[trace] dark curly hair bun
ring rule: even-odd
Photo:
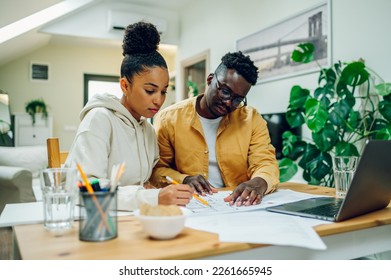
[[[125,31],[122,48],[123,48],[123,56],[127,55],[142,54],[147,54],[152,52],[157,51],[160,40],[160,35],[155,25],[147,22],[138,22],[133,24],[128,25]]]

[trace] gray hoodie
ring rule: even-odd
[[[159,154],[155,131],[150,123],[144,118],[138,122],[120,102],[118,98],[112,95],[106,94],[98,94],[93,97],[82,110],[80,115],[81,121],[74,141],[71,147],[65,166],[76,166],[76,162],[80,164],[87,176],[102,179],[109,179],[111,175],[112,165],[125,162],[125,171],[121,179],[118,195],[118,204],[120,209],[128,210],[132,210],[138,207],[142,201],[157,206],[159,190],[145,190],[142,186],[149,178],[152,172],[152,168],[157,162],[159,158]]]

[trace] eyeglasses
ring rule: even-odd
[[[225,102],[229,100],[230,102],[231,100],[231,106],[235,108],[239,108],[243,107],[247,105],[247,101],[246,97],[241,96],[233,94],[231,90],[227,88],[223,87],[222,88],[218,79],[217,80],[217,75],[218,74],[214,73],[214,77],[216,78],[216,85],[218,94],[220,98],[221,99]]]

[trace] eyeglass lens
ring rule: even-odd
[[[231,105],[236,108],[240,108],[241,107],[246,106],[246,97],[236,97],[232,96],[232,91],[226,88],[222,88],[216,74],[215,73],[216,82],[216,86],[217,88],[221,99],[225,101],[231,100]]]

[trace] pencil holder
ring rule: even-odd
[[[92,193],[84,192],[80,192],[80,205],[81,203],[80,212],[79,239],[83,241],[103,241],[112,239],[117,237],[117,217],[116,213],[117,209],[117,191],[112,192],[96,192]]]

